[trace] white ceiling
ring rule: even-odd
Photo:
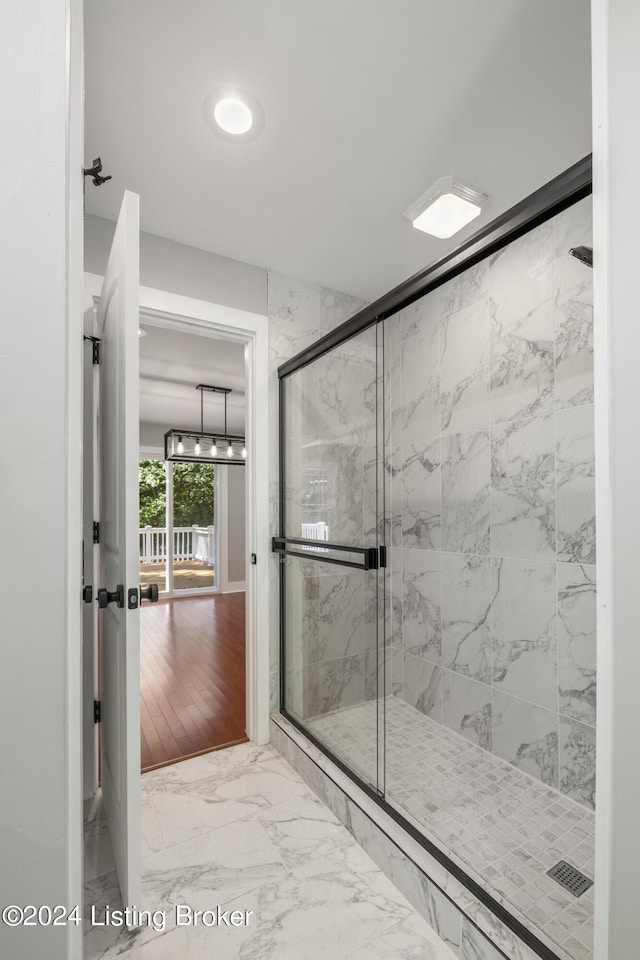
[[[179,332],[149,325],[142,318],[141,326],[146,335],[140,339],[140,422],[160,426],[163,434],[170,428],[199,430],[200,426],[200,392],[196,388],[198,383],[232,388],[227,400],[227,424],[229,433],[243,433],[245,418],[245,381],[244,348],[243,344]],[[213,432],[224,428],[224,395],[204,392],[203,408],[205,432]]]
[[[466,235],[590,152],[589,0],[198,0],[86,0],[86,161],[100,155],[112,180],[100,189],[87,185],[87,211],[114,220],[124,187],[140,193],[142,229],[203,249],[373,299],[446,252],[465,235],[441,242],[415,231],[401,213],[437,178],[452,172],[490,193],[491,201]],[[260,99],[266,118],[262,135],[249,143],[232,143],[215,136],[202,120],[201,105],[206,92],[232,80]]]

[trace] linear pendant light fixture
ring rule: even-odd
[[[489,198],[487,194],[451,176],[447,176],[439,179],[410,207],[405,211],[404,216],[411,220],[415,228],[441,239],[448,239],[481,214],[482,207]]]
[[[165,433],[165,460],[175,462],[217,463],[245,465],[246,460],[246,452],[245,437],[227,434],[227,397],[232,389],[204,384],[200,384],[195,388],[200,391],[201,401],[201,428],[199,432],[193,430],[173,428]],[[203,400],[205,392],[224,394],[224,433],[220,432],[212,433],[204,431],[204,411]]]

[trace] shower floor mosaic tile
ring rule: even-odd
[[[559,860],[565,860],[593,878],[594,820],[593,812],[455,734],[394,696],[386,699],[385,798],[404,813],[499,900],[509,905],[514,915],[537,934],[562,947],[573,960],[590,960],[592,953],[593,887],[577,899],[546,874]],[[356,771],[376,769],[376,701],[371,701],[305,722],[310,730]]]

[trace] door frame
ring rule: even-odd
[[[269,460],[268,385],[268,316],[142,286],[139,290],[140,316],[147,324],[199,335],[212,336],[243,343],[245,348],[247,461],[245,466],[246,512],[246,538],[245,549],[247,561],[246,676],[246,729],[249,739],[258,744],[268,743],[269,737],[269,559],[270,553],[268,464]],[[99,275],[84,273],[85,293],[92,297],[98,296],[102,280]],[[257,563],[250,563],[251,554],[256,554]]]

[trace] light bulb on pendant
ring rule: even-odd
[[[211,446],[210,454],[213,458],[217,457],[217,448],[216,444],[215,439],[214,439]]]
[[[232,459],[233,455],[233,450],[231,441],[228,442],[227,457]]]
[[[247,454],[246,447],[243,446],[242,453],[242,455],[241,453],[243,459],[246,459]]]
[[[178,436],[177,453],[181,456],[184,452],[184,446],[182,436]]]
[[[196,441],[194,449],[194,455],[196,456],[200,456],[201,452],[200,438],[196,438]]]

